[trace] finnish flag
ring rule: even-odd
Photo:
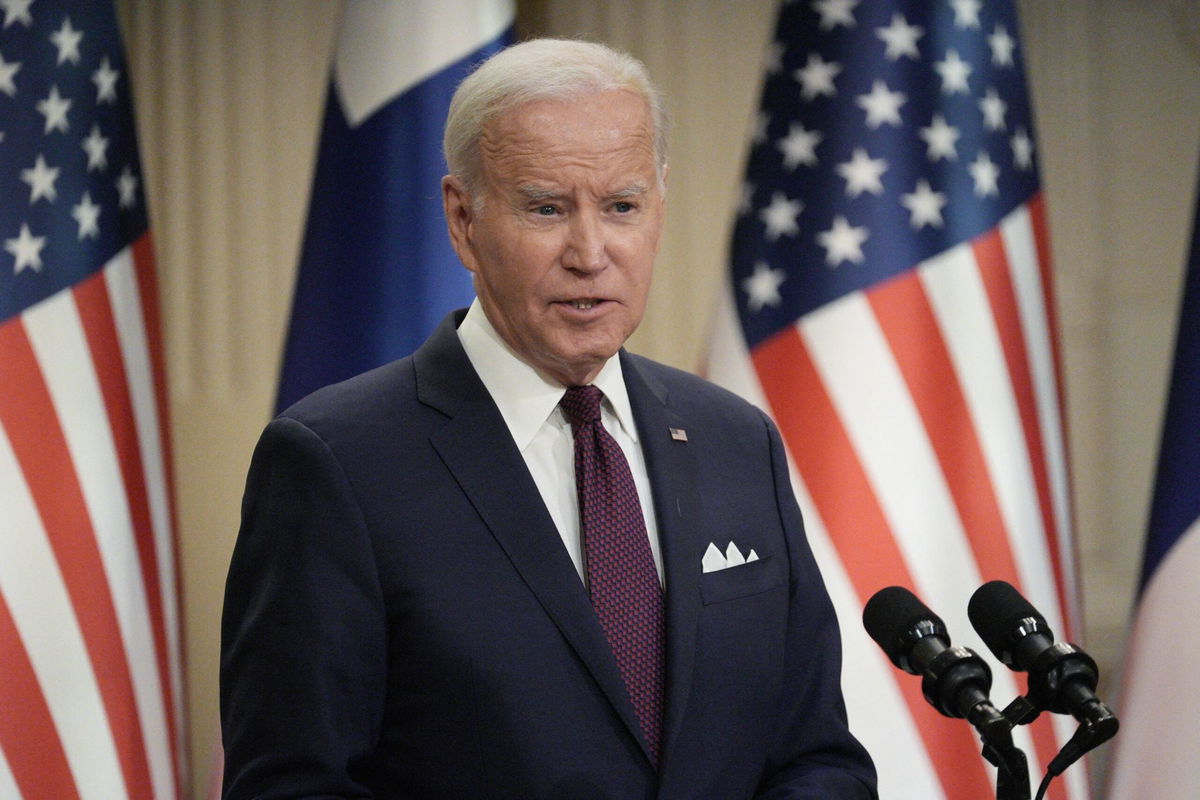
[[[354,0],[346,4],[340,23],[277,398],[279,411],[313,390],[411,353],[452,308],[468,305],[473,297],[469,273],[460,265],[449,241],[441,208],[440,179],[447,172],[441,152],[442,130],[453,91],[475,65],[511,42],[515,12],[512,0]]]

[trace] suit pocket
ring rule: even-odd
[[[755,561],[702,574],[700,578],[700,590],[703,604],[707,605],[763,593],[784,583],[775,559],[767,556]]]

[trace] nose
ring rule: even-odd
[[[578,272],[592,273],[603,269],[607,262],[606,247],[603,224],[596,214],[586,210],[577,212],[570,220],[566,245],[562,260],[564,267]]]

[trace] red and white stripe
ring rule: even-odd
[[[172,504],[164,381],[151,248],[148,235],[114,257],[102,270],[0,325],[0,609],[0,797],[167,798],[182,796],[186,782],[179,584]]]
[[[815,310],[749,353],[729,293],[722,299],[707,374],[770,412],[784,435],[808,532],[841,619],[845,659],[843,683],[853,728],[876,759],[882,792],[889,798],[994,797],[994,769],[981,758],[979,740],[967,722],[940,717],[921,697],[919,679],[897,671],[861,629],[861,608],[875,591],[889,585],[907,585],[945,620],[955,642],[987,654],[965,616],[968,599],[980,583],[997,578],[1011,582],[1043,612],[1059,639],[1072,639],[1079,617],[1068,599],[1076,597],[1065,443],[1043,207],[1039,197],[1006,217],[997,229],[943,253],[907,273]],[[1047,715],[1017,733],[1016,742],[1028,755],[1034,780],[1074,730],[1072,720]],[[993,699],[1000,707],[1024,690],[1024,681],[993,660]],[[1087,797],[1084,772],[1076,768],[1054,782],[1049,796],[1061,800]]]

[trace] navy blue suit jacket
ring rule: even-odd
[[[624,684],[586,592],[502,418],[459,344],[452,315],[414,356],[317,392],[268,425],[252,460],[243,507],[243,521],[228,579],[222,628],[221,690],[227,797],[487,798],[593,800],[875,797],[871,759],[847,730],[839,684],[840,644],[834,613],[804,536],[778,432],[759,410],[694,376],[621,352],[622,366],[651,481],[664,559],[668,645],[663,755],[657,771],[648,758]],[[711,542],[723,550],[732,541],[759,561],[703,574],[700,560]],[[672,437],[670,428],[686,430],[686,442]]]

